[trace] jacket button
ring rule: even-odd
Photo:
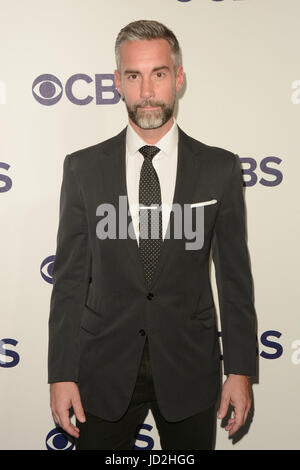
[[[150,293],[147,294],[147,298],[148,300],[152,300],[152,299],[154,296],[154,294],[150,292]]]
[[[139,333],[141,336],[145,336],[146,333],[144,329],[140,329],[139,332]]]

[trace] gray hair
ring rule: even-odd
[[[176,70],[181,63],[181,53],[179,44],[177,39],[173,32],[163,24],[153,20],[139,20],[130,23],[120,30],[115,43],[115,52],[117,68],[120,72],[120,49],[122,44],[126,41],[146,40],[161,39],[167,40],[170,45],[175,68]]]

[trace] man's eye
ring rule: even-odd
[[[128,76],[129,80],[135,80],[137,78],[137,74],[132,74]]]
[[[162,78],[166,75],[165,74],[164,72],[157,72],[156,76],[158,77],[156,78]]]

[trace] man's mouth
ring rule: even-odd
[[[141,108],[139,109],[148,110],[152,110],[157,109],[161,106],[142,106],[138,108]]]

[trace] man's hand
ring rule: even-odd
[[[245,424],[251,405],[251,390],[250,381],[248,377],[244,375],[229,374],[223,386],[220,405],[217,418],[222,419],[227,415],[229,404],[231,404],[234,408],[233,417],[229,419],[225,428],[229,432],[229,436],[232,436],[241,426]]]
[[[76,417],[81,422],[85,422],[86,420],[80,397],[78,386],[75,382],[57,382],[50,385],[50,405],[53,417],[56,423],[72,436],[78,438],[79,436],[79,429],[71,423],[69,415],[69,410],[72,406]]]

